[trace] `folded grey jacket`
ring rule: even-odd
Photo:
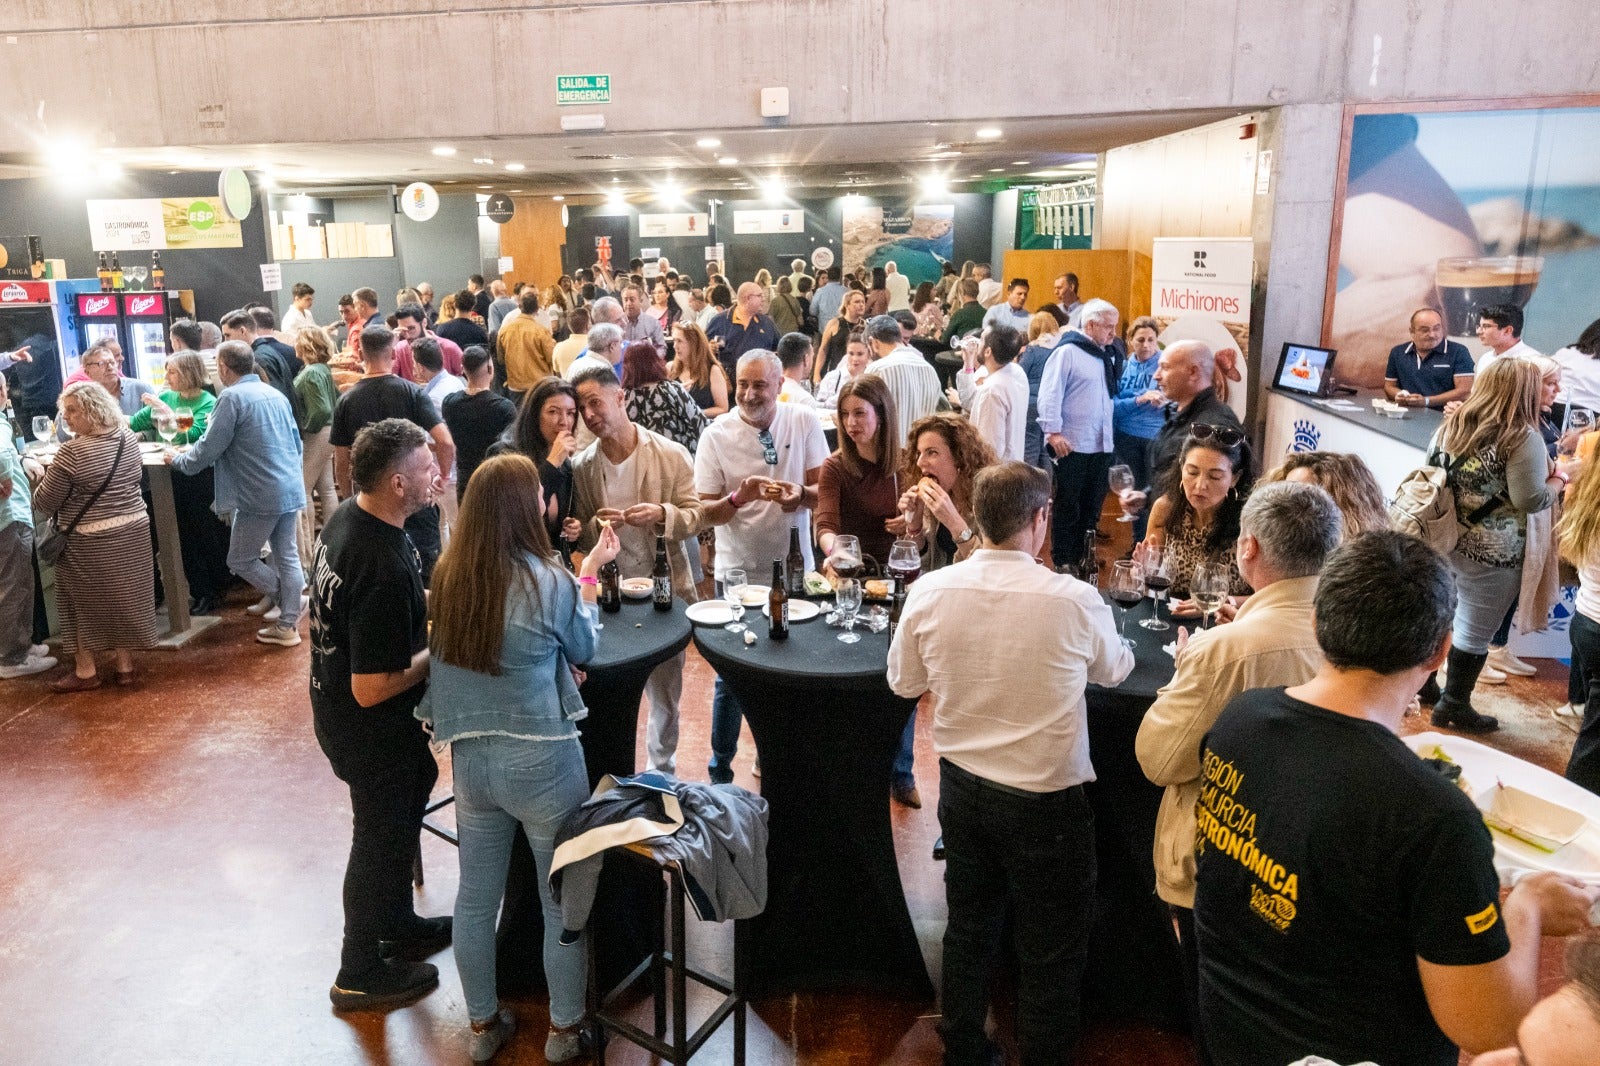
[[[699,919],[713,921],[754,917],[764,911],[767,893],[767,803],[763,798],[737,786],[682,782],[667,774],[652,771],[625,778],[602,777],[592,797],[570,815],[558,835],[549,878],[553,898],[560,899],[560,873],[566,866],[615,846],[642,841],[661,864],[676,863],[682,871],[689,900]]]

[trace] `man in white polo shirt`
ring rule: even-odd
[[[695,489],[706,503],[702,522],[716,526],[715,576],[719,589],[730,569],[744,570],[750,583],[763,585],[771,579],[772,563],[784,561],[789,549],[791,529],[797,529],[807,570],[813,569],[810,517],[816,502],[816,482],[829,451],[820,423],[810,407],[777,402],[783,379],[782,365],[773,352],[757,349],[743,353],[736,366],[736,407],[717,418],[703,433],[695,457]],[[719,678],[714,689],[710,774],[711,783],[730,783],[743,711]]]

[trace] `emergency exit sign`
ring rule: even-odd
[[[557,106],[596,104],[609,104],[611,100],[610,76],[601,74],[557,76]]]

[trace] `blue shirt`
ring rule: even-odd
[[[1137,397],[1156,388],[1154,381],[1154,374],[1159,364],[1159,352],[1142,362],[1133,358],[1127,359],[1119,384],[1119,389],[1113,403],[1114,417],[1114,430],[1143,439],[1155,439],[1164,423],[1164,404],[1136,404]]]
[[[709,340],[722,340],[722,348],[716,354],[731,383],[736,379],[736,367],[739,357],[747,351],[760,349],[775,351],[779,337],[775,324],[769,316],[762,314],[755,315],[746,324],[735,323],[732,310],[714,316],[705,329]]]
[[[1008,303],[1001,303],[993,306],[985,313],[982,325],[985,330],[998,324],[1019,331],[1025,340],[1033,314],[1025,310],[1013,310]]]
[[[522,571],[507,591],[499,676],[484,674],[443,663],[436,655],[431,657],[428,688],[415,717],[432,722],[435,741],[444,743],[476,736],[496,735],[535,740],[564,740],[578,737],[574,723],[587,714],[567,664],[584,665],[595,655],[598,642],[598,608],[581,600],[576,580],[560,566],[525,558],[533,577]]]
[[[812,297],[811,308],[817,322],[825,327],[827,323],[837,316],[842,305],[846,290],[842,283],[831,280],[816,290]]]
[[[1089,454],[1108,453],[1113,450],[1113,400],[1108,392],[1105,365],[1099,358],[1072,343],[1065,343],[1056,348],[1045,365],[1038,397],[1038,423],[1046,437],[1056,432],[1066,439],[1073,452]]]
[[[1394,347],[1389,354],[1385,375],[1386,380],[1396,381],[1400,389],[1426,397],[1430,397],[1453,390],[1456,376],[1474,376],[1475,370],[1470,353],[1464,345],[1446,339],[1441,346],[1428,351],[1419,359],[1415,344],[1410,342]]]
[[[192,447],[175,455],[171,466],[181,473],[192,474],[216,465],[215,504],[217,511],[235,511],[258,515],[277,515],[302,509],[306,504],[302,470],[302,445],[291,407],[281,394],[254,374],[246,374],[221,391],[204,434]]]

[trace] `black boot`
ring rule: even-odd
[[[1471,694],[1487,658],[1487,654],[1473,654],[1453,647],[1449,652],[1448,669],[1445,690],[1434,706],[1431,717],[1432,724],[1470,733],[1488,733],[1498,729],[1499,723],[1495,717],[1478,713],[1471,707]]]
[[[1417,698],[1422,705],[1433,707],[1439,701],[1441,694],[1436,673],[1431,673],[1417,694]]]

